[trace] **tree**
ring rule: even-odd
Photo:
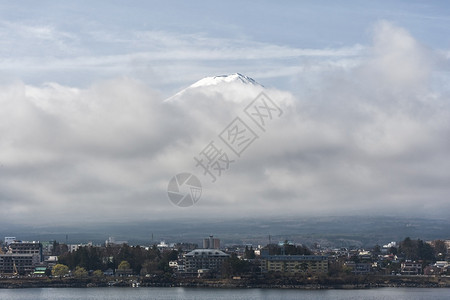
[[[151,274],[160,273],[160,272],[158,269],[158,264],[156,261],[150,260],[146,260],[143,264],[141,269],[140,272],[141,275]]]
[[[419,239],[417,240],[411,240],[408,236],[404,241],[400,243],[399,252],[404,254],[406,259],[414,260],[418,260],[431,261],[435,260],[434,249],[427,243]]]
[[[123,262],[122,260],[118,267],[119,270],[124,270],[129,269],[131,268],[129,263],[127,261],[123,260]]]
[[[88,272],[82,267],[77,266],[73,274],[74,276],[75,277],[79,279],[84,278],[86,278],[88,276]]]
[[[410,237],[406,237],[400,244],[399,249],[400,253],[402,253],[404,254],[406,259],[412,260],[416,260],[418,259],[417,250],[417,245],[416,241],[411,240]]]
[[[375,245],[373,249],[373,253],[374,255],[378,255],[381,254],[381,249],[380,245]]]
[[[434,252],[436,256],[442,259],[444,259],[447,253],[447,246],[444,241],[440,240],[436,240],[433,242],[434,246]]]
[[[255,257],[255,253],[252,246],[251,245],[250,250],[247,245],[245,248],[244,257],[247,259],[254,259]]]
[[[397,255],[398,250],[397,249],[397,248],[392,246],[392,247],[389,248],[389,253],[395,255]]]
[[[304,262],[301,263],[301,268],[304,273],[306,273],[308,269],[309,268],[308,263]]]
[[[173,250],[169,252],[168,253],[166,257],[167,260],[170,261],[174,261],[178,259],[178,251],[174,250]]]
[[[235,253],[233,253],[232,255],[225,260],[222,266],[222,270],[224,278],[225,277],[229,277],[239,275],[241,275],[250,271],[250,262],[239,259]]]
[[[401,265],[398,263],[391,263],[387,266],[387,270],[389,274],[395,274],[399,273],[401,269]]]
[[[104,273],[100,270],[96,270],[93,272],[93,276],[98,279],[102,278],[104,277]]]
[[[57,264],[53,267],[52,271],[52,275],[54,276],[61,277],[68,274],[69,273],[69,269],[68,266],[61,264]]]
[[[77,265],[78,266],[82,267],[88,270],[102,269],[103,267],[101,248],[87,246],[85,247],[79,247],[76,251],[72,252],[67,252],[59,256],[58,259],[60,263],[65,264],[71,269],[75,269]]]
[[[419,259],[431,262],[435,260],[434,250],[429,244],[422,241],[423,240],[418,240],[417,245],[418,251],[417,249]]]
[[[68,252],[68,246],[65,244],[59,244],[58,242],[54,241],[53,240],[52,255],[57,256],[61,255]]]
[[[342,272],[345,274],[350,275],[352,271],[352,268],[346,265],[343,265],[342,268]]]

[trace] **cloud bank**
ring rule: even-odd
[[[267,94],[280,105],[284,115],[273,122],[217,182],[211,183],[195,165],[193,158],[228,125],[261,90],[260,86],[238,85],[225,91],[212,88],[186,93],[180,100],[167,103],[161,93],[138,80],[126,77],[98,82],[82,89],[53,83],[35,86],[18,81],[3,85],[0,92],[0,219],[7,221],[22,220],[61,221],[79,223],[89,220],[138,220],[181,217],[209,217],[364,213],[444,216],[449,207],[450,181],[449,137],[450,125],[449,89],[440,83],[444,82],[448,57],[423,45],[403,29],[387,22],[379,22],[373,28],[373,43],[365,48],[351,64],[323,64],[294,66],[296,75],[291,78],[294,89],[290,92],[266,88]],[[202,200],[192,208],[180,209],[170,204],[165,193],[170,177],[182,171],[197,173],[204,186]],[[51,31],[41,30],[41,35],[47,38]]]

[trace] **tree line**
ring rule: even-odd
[[[121,264],[123,270],[123,262],[127,263],[128,268],[132,270],[133,274],[166,273],[173,272],[169,266],[169,261],[178,259],[178,251],[175,250],[164,252],[159,251],[156,246],[151,247],[147,249],[140,246],[131,246],[124,244],[122,245],[109,245],[106,247],[94,247],[86,246],[78,248],[76,251],[63,253],[58,258],[59,263],[67,266],[69,269],[74,270],[78,267],[87,270],[100,270],[104,271],[108,269],[118,269]]]

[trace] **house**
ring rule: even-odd
[[[371,272],[372,268],[372,264],[370,263],[356,263],[353,261],[347,261],[343,264],[348,267],[349,267],[352,273],[356,275],[361,275],[368,274]]]
[[[115,269],[115,275],[120,277],[133,275],[133,270],[130,268],[126,269]]]
[[[450,266],[449,262],[445,261],[438,261],[433,265],[431,265],[424,268],[424,275],[440,275],[445,274],[447,273]]]
[[[169,261],[169,267],[176,269],[178,269],[178,261]]]
[[[417,275],[422,274],[422,263],[413,261],[408,261],[408,260],[402,263],[401,264],[401,274],[404,275]]]
[[[107,270],[102,273],[106,276],[114,276],[114,270],[110,268],[107,269]]]

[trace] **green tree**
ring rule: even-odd
[[[444,259],[447,253],[447,246],[444,241],[440,240],[436,240],[433,242],[433,246],[435,255],[441,259]]]
[[[96,270],[93,272],[93,276],[98,279],[102,278],[104,277],[104,273],[100,270],[98,270],[100,269]]]
[[[52,275],[54,276],[61,277],[69,273],[69,267],[63,264],[57,264],[53,267],[52,271]]]
[[[342,267],[342,272],[345,274],[350,275],[352,271],[352,268],[348,266],[344,265]]]
[[[400,253],[402,253],[404,254],[406,259],[415,260],[419,259],[418,258],[417,251],[417,242],[413,240],[410,239],[410,237],[406,237],[400,244],[399,249]]]
[[[169,266],[169,261],[177,260],[178,258],[178,251],[174,250],[173,250],[169,252],[164,252],[161,256],[161,257],[156,259],[157,263],[158,269],[164,273],[172,274],[173,273],[173,269],[170,267]]]
[[[381,253],[381,249],[380,245],[375,245],[373,249],[373,254],[376,255],[380,255]]]
[[[118,267],[119,270],[124,270],[129,269],[131,268],[129,263],[127,263],[129,262],[124,260],[122,261],[121,262]]]
[[[400,272],[401,268],[401,267],[400,263],[390,263],[387,267],[388,274],[395,274]]]
[[[140,272],[141,275],[152,274],[161,273],[158,268],[158,263],[154,260],[146,260],[143,264],[141,269]]]
[[[68,252],[68,246],[65,244],[59,244],[58,242],[54,241],[53,240],[52,255],[57,256],[61,255]]]
[[[429,244],[422,241],[423,240],[418,240],[417,243],[417,250],[419,259],[424,260],[430,262],[435,260],[434,249]]]
[[[395,255],[397,255],[398,249],[395,247],[390,247],[389,249],[389,253]]]
[[[88,273],[85,268],[77,266],[74,272],[73,273],[74,277],[79,278],[77,279],[86,278],[88,275]]]
[[[105,250],[95,247],[88,246],[84,247],[79,247],[76,251],[72,252],[67,252],[59,256],[59,262],[67,265],[70,269],[74,269],[78,266],[82,267],[88,270],[102,269],[103,267],[102,256],[104,256],[101,252]]]
[[[435,260],[434,249],[427,243],[419,239],[417,240],[412,240],[408,237],[403,241],[401,242],[399,248],[399,252],[404,254],[406,259],[414,260],[418,260],[431,261]]]
[[[241,275],[249,272],[250,270],[250,263],[247,261],[239,259],[235,253],[233,253],[230,257],[225,260],[222,266],[222,268],[223,276],[228,277],[239,275]]]
[[[251,245],[250,250],[247,245],[245,248],[244,257],[247,259],[254,259],[255,257],[255,253],[252,246]]]
[[[178,259],[178,251],[174,250],[173,250],[169,252],[168,253],[166,257],[167,260],[170,261],[174,261]]]
[[[308,269],[309,265],[308,267],[308,263],[304,262],[301,263],[301,268],[304,273],[306,273]]]

